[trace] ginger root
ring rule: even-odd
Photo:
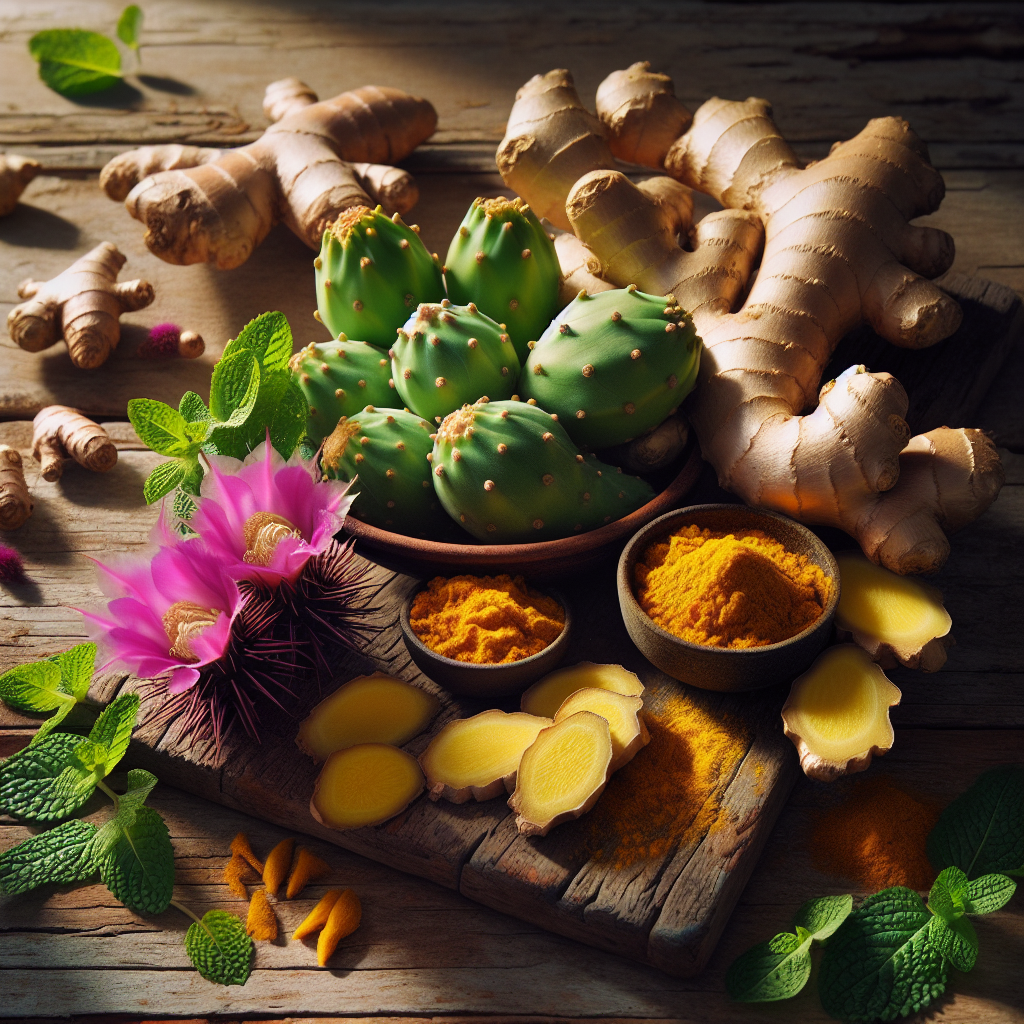
[[[515,790],[507,803],[516,814],[516,825],[520,835],[543,836],[559,823],[577,818],[591,809],[603,791],[611,773],[613,750],[610,728],[606,719],[589,711],[579,711],[540,732],[535,741],[524,753],[519,766]]]
[[[258,889],[253,893],[249,906],[246,925],[246,932],[254,939],[258,941],[275,941],[278,935],[278,924],[276,914],[267,897],[265,889]]]
[[[241,266],[277,221],[282,220],[310,247],[319,250],[324,229],[349,207],[383,205],[389,214],[407,212],[419,198],[415,184],[408,172],[384,164],[399,162],[435,131],[437,117],[431,103],[398,90],[367,86],[320,103],[311,88],[291,77],[267,86],[263,111],[273,123],[258,141],[230,151],[174,145],[147,147],[117,156],[102,171],[100,183],[111,198],[124,201],[129,213],[146,226],[145,242],[153,253],[174,265],[213,261],[221,270]]]
[[[18,450],[5,444],[0,444],[0,529],[13,530],[23,525],[32,512],[34,505],[30,497],[24,472],[22,456]]]
[[[839,639],[850,639],[863,648],[884,669],[895,668],[897,664],[929,672],[937,671],[946,661],[946,649],[955,642],[950,634],[952,621],[942,602],[942,592],[917,580],[899,576],[871,563],[856,553],[837,554],[841,580],[840,598],[835,621]]]
[[[489,710],[468,718],[448,723],[433,739],[419,759],[425,775],[430,799],[436,801],[442,798],[458,805],[470,800],[485,801],[513,791],[517,771],[524,751],[535,741],[540,730],[553,724],[552,719],[521,713],[508,713],[498,710]]]
[[[87,469],[101,473],[110,471],[118,461],[118,452],[106,431],[99,425],[76,410],[66,406],[55,405],[46,407],[35,416],[33,423],[33,455],[40,464],[42,477],[49,482],[60,480],[66,463],[72,460]]]
[[[883,755],[891,748],[894,736],[888,709],[900,703],[901,692],[862,648],[851,644],[843,644],[826,649],[804,674],[795,679],[782,713],[785,734],[795,743],[805,775],[828,783],[841,776],[865,770],[875,755]]]
[[[350,889],[345,889],[334,903],[318,938],[317,949],[318,966],[324,967],[336,950],[340,941],[355,931],[361,922],[362,911],[361,904],[356,894]]]
[[[643,697],[644,687],[637,675],[619,665],[597,664],[589,662],[582,662],[576,665],[556,670],[544,677],[525,691],[521,699],[521,710],[531,715],[553,719],[561,706],[570,695],[583,688],[598,688],[633,697]]]
[[[609,724],[612,746],[612,760],[608,772],[613,773],[631,760],[635,754],[650,741],[650,736],[640,715],[643,705],[642,697],[619,694],[610,690],[593,687],[589,687],[575,691],[565,700],[554,716],[555,724],[578,712],[585,711],[591,712],[605,719]]]
[[[416,759],[401,749],[383,743],[365,743],[334,752],[327,759],[316,783],[310,806],[311,815],[321,824],[332,829],[358,828],[379,824],[402,812],[424,789],[424,778]]]
[[[45,282],[28,279],[19,284],[18,294],[24,301],[10,309],[7,320],[9,335],[21,348],[31,352],[39,352],[64,338],[73,364],[82,369],[94,369],[103,364],[118,345],[120,338],[119,318],[123,313],[139,310],[151,304],[155,296],[152,285],[141,280],[117,283],[117,277],[127,259],[112,243],[103,242],[77,260],[57,277]]]
[[[289,873],[292,862],[295,843],[295,838],[286,838],[278,843],[271,851],[266,860],[262,874],[263,881],[268,891],[275,897]]]
[[[402,680],[380,673],[351,679],[318,704],[300,726],[296,741],[301,750],[318,762],[325,760],[332,752],[363,743],[382,743],[400,746],[424,730],[439,708],[439,702],[436,697]]]
[[[42,168],[41,164],[34,160],[13,154],[0,154],[0,216],[6,216],[14,211],[22,193],[29,183],[38,175]]]

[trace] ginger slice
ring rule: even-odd
[[[900,703],[901,692],[862,648],[852,644],[843,644],[826,649],[804,674],[795,679],[782,713],[785,734],[796,744],[802,770],[810,777],[824,782],[867,769],[874,755],[885,754],[891,747],[894,736],[888,709]]]
[[[541,717],[552,718],[566,699],[577,690],[585,688],[599,688],[630,696],[642,696],[645,688],[637,676],[620,665],[602,664],[583,662],[573,666],[559,669],[546,676],[525,691],[521,700],[521,711]]]
[[[301,750],[318,762],[323,761],[333,752],[363,743],[383,743],[400,746],[424,730],[439,708],[439,702],[436,697],[402,680],[380,673],[351,679],[318,704],[300,726],[296,741]]]
[[[523,713],[508,713],[498,710],[488,710],[472,717],[451,722],[438,733],[419,759],[427,780],[428,794],[433,801],[443,799],[459,804],[470,800],[485,801],[514,790],[516,774],[524,751],[535,741],[540,730],[553,724],[552,720]]]
[[[318,966],[324,967],[337,948],[341,940],[354,932],[360,924],[362,912],[361,903],[357,895],[350,889],[345,889],[334,903],[318,938],[317,949]]]
[[[311,816],[327,827],[340,830],[380,824],[403,811],[424,789],[424,779],[417,760],[411,755],[396,747],[380,743],[365,743],[334,752],[327,760],[317,780],[310,806]]]
[[[640,715],[643,705],[642,698],[593,687],[585,687],[568,696],[554,716],[555,724],[580,711],[594,712],[609,723],[613,751],[610,772],[613,773],[631,760],[633,756],[649,742],[650,736]]]
[[[245,833],[239,832],[230,844],[230,849],[233,856],[237,856],[243,858],[261,877],[265,867],[264,862],[257,857],[252,849],[249,839]]]
[[[611,773],[612,745],[610,728],[606,719],[589,711],[579,711],[540,732],[534,743],[526,750],[520,763],[515,790],[507,803],[517,815],[516,824],[520,835],[543,836],[559,823],[577,818],[592,808],[603,790]]]
[[[252,938],[258,941],[276,941],[278,934],[278,924],[276,914],[267,897],[265,889],[258,889],[253,894],[247,914],[246,931]]]
[[[295,862],[288,879],[285,898],[289,900],[296,898],[303,890],[307,884],[325,877],[331,873],[331,868],[329,864],[304,847],[300,847],[295,858]]]
[[[279,842],[268,855],[263,870],[262,877],[267,890],[276,897],[280,888],[289,874],[293,857],[295,842],[295,838],[288,838]]]
[[[239,854],[233,853],[224,869],[223,877],[230,890],[241,899],[248,899],[249,895],[246,887],[246,883],[254,884],[260,881],[260,877],[246,860]]]
[[[295,930],[292,935],[292,940],[299,940],[321,930],[327,922],[334,905],[342,894],[342,889],[329,889]]]
[[[850,639],[863,648],[884,668],[894,668],[897,664],[930,672],[937,671],[946,661],[946,649],[955,642],[950,634],[951,618],[943,605],[941,592],[919,580],[898,575],[872,563],[858,553],[850,552],[837,555],[841,581],[841,593],[835,622],[841,639]]]

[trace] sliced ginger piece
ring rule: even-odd
[[[318,966],[324,967],[335,951],[340,941],[355,931],[360,925],[362,910],[360,901],[352,889],[345,889],[334,903],[318,938],[317,949]]]
[[[606,720],[610,728],[612,747],[612,760],[609,773],[613,773],[625,764],[651,740],[640,714],[643,706],[642,698],[595,687],[586,687],[572,693],[563,703],[554,716],[555,724],[580,711],[593,712]]]
[[[268,900],[265,889],[259,889],[254,892],[249,905],[246,926],[246,931],[255,941],[275,941],[278,935],[278,925],[275,912]]]
[[[838,554],[837,561],[840,569],[841,591],[835,622],[841,639],[849,638],[862,647],[884,668],[894,668],[897,664],[930,672],[939,670],[946,661],[946,649],[955,642],[950,634],[951,618],[943,605],[941,592],[919,580],[896,574],[869,561],[857,552]]]
[[[295,843],[295,838],[287,838],[278,843],[271,851],[265,862],[262,875],[263,881],[268,891],[275,896],[289,874],[292,861]]]
[[[264,862],[257,857],[252,849],[249,839],[245,833],[239,832],[230,844],[230,849],[233,856],[237,856],[243,858],[261,877],[264,870]]]
[[[300,940],[322,929],[328,920],[331,911],[335,903],[342,894],[342,889],[332,889],[325,894],[295,930],[292,936],[292,940]]]
[[[518,770],[516,788],[507,803],[517,815],[516,824],[520,835],[542,836],[562,822],[580,817],[594,806],[610,776],[613,751],[610,728],[606,719],[589,711],[579,711],[540,732],[535,741],[524,753]]]
[[[248,899],[248,891],[245,883],[253,884],[259,882],[260,877],[248,862],[237,853],[233,853],[224,869],[223,876],[225,882],[234,894],[243,899]]]
[[[290,874],[288,880],[285,898],[290,900],[295,898],[300,894],[307,884],[329,875],[331,871],[330,865],[325,861],[304,847],[300,847]]]
[[[824,782],[867,769],[873,756],[885,754],[892,746],[894,735],[888,708],[900,704],[901,692],[862,648],[852,644],[843,644],[826,649],[804,674],[795,679],[782,713],[785,734],[796,744],[802,770],[810,777]]]
[[[540,730],[553,724],[552,720],[523,713],[508,713],[498,710],[489,710],[468,718],[451,722],[438,733],[419,759],[427,780],[428,794],[433,801],[444,799],[457,804],[470,800],[485,801],[513,791],[517,772],[523,753],[535,740]]]
[[[570,695],[582,688],[599,688],[630,696],[642,696],[645,688],[636,675],[619,665],[583,662],[573,666],[559,669],[547,675],[524,692],[521,701],[521,710],[529,714],[553,719],[559,708]]]
[[[440,707],[436,697],[406,682],[382,673],[351,679],[318,704],[300,726],[296,741],[301,750],[318,762],[324,761],[333,752],[363,743],[383,743],[400,746],[424,730]]]
[[[399,748],[381,743],[366,743],[339,750],[329,756],[318,778],[310,806],[311,813],[316,820],[327,827],[340,830],[380,824],[403,811],[424,789],[424,778],[417,759]]]

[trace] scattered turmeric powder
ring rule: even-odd
[[[331,870],[330,865],[304,847],[300,847],[290,874],[288,880],[285,899],[295,899],[308,883],[321,878],[329,874]]]
[[[264,889],[259,889],[254,892],[249,905],[246,927],[247,933],[254,939],[260,941],[275,941],[278,934],[278,925],[276,915],[268,899]]]
[[[257,883],[261,878],[244,858],[235,852],[225,866],[223,876],[225,882],[234,894],[243,899],[248,899],[248,891],[245,883]]]
[[[565,620],[565,612],[558,602],[529,587],[521,576],[513,578],[507,575],[477,577],[461,575],[450,578],[436,577],[415,597],[410,610],[410,623],[414,632],[427,647],[441,655],[459,661],[480,664],[511,663],[539,653],[561,634]]]
[[[288,876],[293,854],[295,842],[295,838],[288,838],[278,843],[269,854],[263,869],[263,880],[267,889],[271,894],[276,896],[281,885]]]
[[[256,856],[251,847],[249,839],[245,833],[239,832],[231,842],[230,849],[233,856],[238,856],[244,859],[261,877],[264,869],[264,863]]]
[[[659,627],[691,643],[727,648],[748,648],[778,643],[798,634],[821,616],[832,586],[823,571],[807,556],[789,551],[783,544],[759,530],[739,530],[725,535],[691,525],[677,530],[667,540],[649,546],[635,566],[636,597],[642,608]]]

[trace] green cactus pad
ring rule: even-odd
[[[483,397],[498,400],[511,398],[520,370],[520,363],[509,335],[495,321],[481,313],[473,303],[463,306],[454,305],[446,299],[439,304],[422,304],[399,332],[390,350],[392,375],[398,393],[405,405],[424,418],[439,423],[445,415]]]
[[[477,538],[488,543],[518,543],[555,539],[590,530],[625,516],[654,498],[654,490],[644,481],[581,453],[554,417],[536,405],[518,401],[494,401],[467,405],[445,418],[435,437],[432,460],[434,488],[448,513]]]
[[[307,436],[318,446],[333,431],[341,417],[349,417],[370,405],[385,407],[400,406],[402,402],[390,382],[390,364],[384,352],[368,343],[346,341],[343,336],[342,340],[308,345],[294,354],[289,363],[292,375],[308,402]]]
[[[475,302],[483,313],[506,325],[521,362],[529,355],[528,342],[539,338],[559,309],[559,291],[560,269],[553,242],[530,208],[519,197],[513,200],[477,198],[470,207],[448,250],[444,269],[449,298],[458,303]]]
[[[672,298],[645,294],[632,286],[589,295],[582,293],[559,313],[532,349],[519,382],[519,393],[558,414],[567,432],[579,446],[596,450],[624,443],[659,425],[684,399],[696,382],[702,345],[689,317]]]
[[[324,232],[321,253],[315,261],[318,316],[335,338],[343,333],[386,348],[393,341],[396,332],[419,303],[439,301],[445,294],[440,266],[436,258],[429,253],[416,232],[404,223],[396,213],[391,219],[378,207],[374,210],[359,206],[346,211]]]
[[[391,532],[432,539],[454,539],[460,532],[440,504],[431,482],[432,425],[407,410],[387,408],[377,409],[371,405],[351,416],[342,418],[333,432],[325,441],[321,457],[321,468],[327,478],[347,480],[357,478],[353,489],[358,492],[350,513],[365,522]]]

